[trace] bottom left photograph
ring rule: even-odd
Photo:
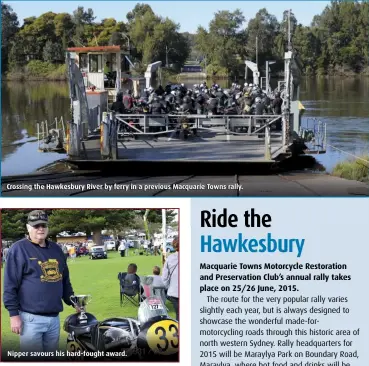
[[[179,362],[179,246],[180,240],[179,209],[168,208],[142,209],[78,209],[35,208],[31,209],[1,209],[1,361],[107,361],[144,361]]]

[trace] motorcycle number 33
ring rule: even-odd
[[[153,324],[148,330],[146,337],[148,345],[152,351],[158,354],[166,355],[170,355],[178,352],[179,343],[178,330],[178,323],[171,320],[163,320]]]

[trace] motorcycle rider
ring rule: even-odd
[[[204,113],[205,105],[206,100],[203,93],[199,93],[199,91],[197,91],[196,93],[195,91],[196,97],[195,101],[196,103],[197,114],[202,114]]]
[[[133,108],[134,104],[134,101],[132,95],[132,91],[127,89],[126,94],[123,98],[123,103],[126,109],[129,111]]]
[[[277,92],[275,97],[271,105],[273,110],[274,114],[279,115],[282,113],[282,108],[283,100],[281,99],[280,94],[281,93]],[[277,131],[281,131],[282,129],[282,121],[280,118],[276,123],[276,129]]]
[[[223,88],[218,88],[215,94],[215,95],[219,102],[219,107],[221,107],[221,108],[225,106],[225,101],[226,97],[222,89]]]
[[[126,109],[124,104],[123,101],[123,95],[121,92],[117,94],[116,101],[112,104],[111,109],[111,110],[116,112],[117,113],[124,114],[126,113]]]
[[[191,97],[187,95],[187,96],[184,97],[182,106],[181,107],[182,111],[186,111],[190,114],[194,114],[194,110],[192,101]]]
[[[157,96],[155,96],[153,102],[150,107],[150,114],[161,114],[166,112],[162,104]]]
[[[214,94],[210,94],[210,97],[208,101],[208,109],[212,114],[216,115],[218,114],[218,110],[219,102],[218,98],[216,98]]]

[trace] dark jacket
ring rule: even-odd
[[[4,273],[4,288],[3,301],[6,308],[11,316],[19,315],[19,311],[27,312],[38,315],[52,316],[56,316],[63,311],[62,298],[67,305],[71,305],[70,296],[74,294],[70,281],[69,272],[64,254],[61,248],[55,243],[50,241],[46,241],[46,247],[41,247],[27,239],[22,239],[12,245],[9,251],[7,263]]]

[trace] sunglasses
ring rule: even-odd
[[[48,218],[46,214],[42,213],[37,213],[39,214],[34,214],[29,216],[28,219],[28,221],[36,221],[40,220],[44,221],[48,221]]]
[[[35,225],[32,227],[36,229],[41,228],[46,228],[49,226],[46,224],[38,224],[36,225]]]

